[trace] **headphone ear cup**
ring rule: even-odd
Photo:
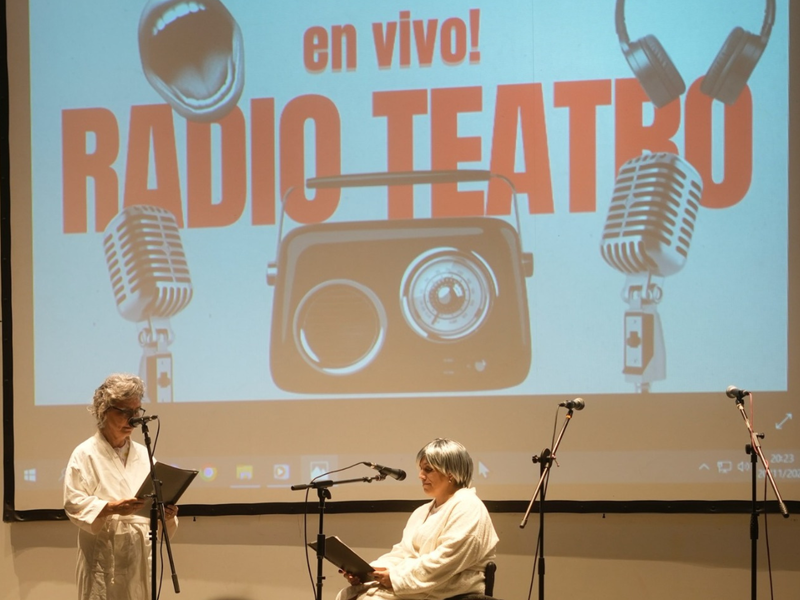
[[[679,72],[656,37],[652,35],[647,35],[639,40],[631,42],[624,52],[625,57],[635,75],[653,104],[658,108],[662,107],[680,96],[685,90],[685,84]]]
[[[744,88],[757,63],[764,51],[765,46],[760,37],[746,31],[740,27],[736,27],[731,32],[710,67],[701,85],[702,92],[727,104],[734,103]]]

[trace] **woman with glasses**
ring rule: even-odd
[[[97,432],[73,451],[64,475],[64,508],[70,520],[79,527],[77,577],[79,600],[144,600],[150,596],[150,569],[151,551],[149,514],[142,514],[146,501],[133,497],[140,486],[150,475],[147,448],[130,439],[134,428],[128,421],[145,413],[141,403],[144,393],[144,384],[138,376],[125,374],[112,374],[95,391],[89,411],[96,418]],[[172,536],[177,526],[177,506],[165,506],[165,512],[168,534]]]

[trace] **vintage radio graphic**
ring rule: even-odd
[[[452,218],[325,223],[298,227],[279,241],[277,260],[269,265],[268,282],[275,287],[271,330],[270,365],[273,381],[284,390],[301,393],[392,393],[460,391],[498,389],[520,384],[528,374],[532,359],[526,281],[533,271],[533,256],[522,251],[519,231],[503,220],[489,217]],[[354,187],[416,184],[488,179],[492,174],[487,171],[426,171],[421,172],[350,175],[308,180],[308,187]]]

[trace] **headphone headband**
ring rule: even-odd
[[[630,43],[630,39],[625,22],[625,0],[617,0],[615,14],[615,23],[617,35],[621,44],[626,45]],[[762,41],[765,45],[769,39],[776,17],[776,4],[775,0],[766,0],[765,13],[760,35]]]
[[[775,0],[767,0],[764,20],[761,31],[760,36],[765,46],[769,39],[776,17],[776,4]]]

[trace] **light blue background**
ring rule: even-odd
[[[483,112],[459,116],[459,136],[482,136],[482,162],[461,164],[461,168],[489,168],[496,86],[535,82],[543,85],[555,213],[522,216],[523,247],[535,255],[536,273],[528,282],[533,350],[532,369],[524,384],[495,394],[632,393],[622,374],[624,302],[619,297],[626,278],[603,262],[598,248],[614,181],[614,105],[597,107],[597,212],[569,214],[569,111],[553,105],[554,82],[633,77],[615,37],[613,0],[430,2],[260,2],[227,0],[225,4],[241,27],[245,45],[246,84],[239,104],[249,125],[250,99],[274,97],[277,116],[291,99],[304,94],[321,94],[333,100],[341,114],[343,173],[386,170],[386,120],[372,117],[372,92],[483,85]],[[130,106],[164,102],[143,77],[136,30],[143,3],[87,1],[30,1],[34,258],[36,404],[83,404],[109,371],[137,371],[141,353],[134,325],[118,315],[110,286],[99,232],[65,235],[62,228],[61,119],[63,109],[101,107],[113,110],[120,126],[120,155],[115,166],[123,183]],[[732,209],[700,211],[686,268],[665,280],[663,300],[659,306],[666,343],[668,377],[653,386],[659,392],[719,392],[730,382],[746,381],[749,389],[785,390],[787,385],[788,171],[788,2],[779,0],[776,24],[767,48],[749,82],[753,98],[754,155],[752,183],[748,195]],[[271,383],[268,354],[273,288],[266,286],[266,264],[275,258],[277,226],[251,226],[249,201],[241,220],[229,228],[182,230],[194,288],[191,305],[172,319],[176,401],[251,400],[293,398]],[[651,33],[659,38],[689,85],[704,74],[733,26],[760,31],[764,4],[741,0],[630,0],[626,19],[632,40]],[[436,56],[432,67],[378,70],[374,57],[371,23],[398,19],[399,10],[410,9],[412,19],[461,17],[467,23],[470,8],[481,8],[480,65],[445,66]],[[358,30],[358,69],[352,72],[309,74],[302,63],[302,38],[307,27],[352,23]],[[385,217],[385,191],[344,195],[335,220]],[[416,169],[430,169],[428,116],[415,117]],[[185,195],[185,121],[174,115],[182,189]],[[427,189],[416,188],[417,216],[427,216]],[[714,124],[714,149],[720,157],[722,126],[720,118]],[[683,151],[683,130],[673,139]]]

